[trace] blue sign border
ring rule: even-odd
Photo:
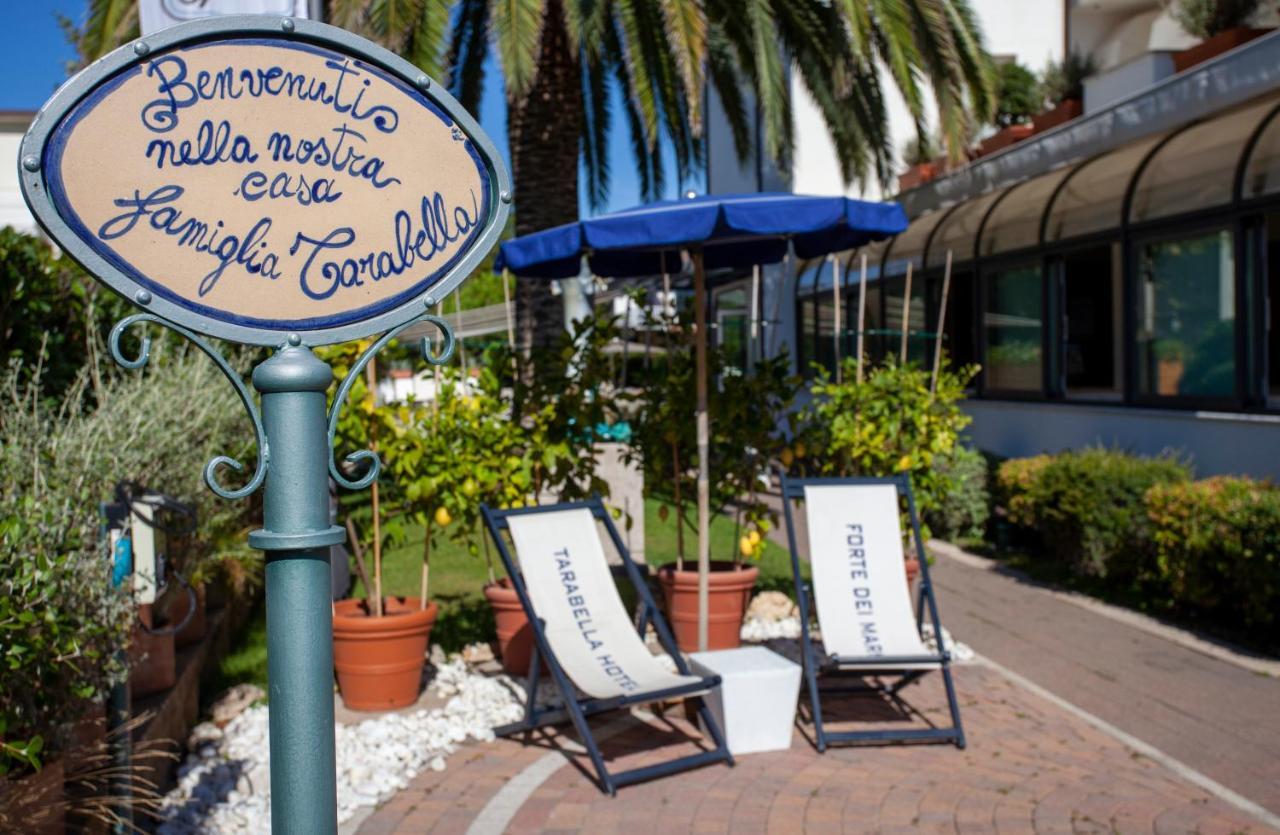
[[[24,198],[45,231],[97,279],[150,312],[202,334],[247,344],[277,345],[293,334],[312,345],[330,344],[372,336],[414,319],[441,301],[476,269],[500,238],[510,212],[511,190],[509,174],[491,141],[455,99],[406,60],[345,30],[312,21],[262,16],[231,16],[187,22],[124,46],[89,67],[60,88],[38,114],[22,143],[18,163]],[[300,320],[278,320],[242,316],[194,303],[149,278],[89,232],[67,199],[60,171],[62,149],[78,121],[157,54],[239,41],[351,58],[434,113],[445,125],[456,126],[466,135],[466,147],[482,178],[484,216],[460,250],[447,262],[398,295],[337,315]]]

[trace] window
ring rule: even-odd
[[[1139,246],[1139,322],[1137,340],[1139,394],[1150,396],[1226,398],[1235,392],[1235,293],[1233,239],[1230,229],[1219,229],[1196,236],[1146,243]]]
[[[1267,399],[1274,406],[1280,399],[1280,321],[1276,320],[1280,312],[1280,214],[1271,213],[1267,216],[1265,226],[1266,235],[1264,263],[1266,267],[1263,319],[1265,330],[1266,349],[1265,358],[1267,373]]]
[[[1119,242],[1074,251],[1062,257],[1055,265],[1062,282],[1062,378],[1066,396],[1093,399],[1119,399],[1122,389],[1122,332],[1120,312],[1122,308],[1122,250]]]
[[[749,291],[742,285],[717,291],[715,298],[716,334],[717,342],[725,352],[726,361],[724,371],[725,376],[741,376],[747,370],[749,359],[749,330],[750,324]]]
[[[817,331],[817,313],[814,287],[820,262],[812,261],[803,265],[797,279],[797,358],[798,368],[803,375],[807,376],[811,374],[810,363],[815,362],[815,335]]]
[[[992,390],[1015,392],[1042,392],[1043,359],[1042,354],[1043,337],[1041,268],[1036,264],[1007,269],[984,275],[985,306],[983,320],[985,343],[985,387]]]
[[[926,291],[927,283],[924,276],[917,273],[913,275],[907,315],[907,360],[925,364],[931,349],[931,337],[926,331]],[[905,277],[889,279],[883,286],[885,316],[883,348],[886,356],[901,357],[901,335],[903,330]]]
[[[978,362],[974,333],[975,318],[973,276],[972,270],[953,270],[945,314],[943,348],[950,367],[957,368]],[[941,310],[942,279],[940,275],[937,280],[929,283],[931,308],[935,311]],[[930,348],[928,361],[932,362],[932,348]]]
[[[1137,223],[1206,208],[1227,205],[1232,199],[1236,169],[1245,142],[1275,104],[1270,100],[1188,128],[1174,136],[1152,156],[1141,173],[1135,187],[1130,212],[1130,222]]]

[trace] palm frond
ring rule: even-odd
[[[519,99],[527,93],[537,73],[537,61],[546,9],[545,0],[494,0],[491,4],[491,36],[498,53],[504,72],[509,100]]]
[[[450,45],[446,60],[448,71],[448,83],[450,91],[463,107],[474,113],[478,111],[485,78],[485,63],[489,42],[489,0],[461,0],[449,40]]]
[[[663,0],[660,4],[667,41],[674,55],[683,85],[683,100],[687,103],[692,132],[696,136],[702,133],[702,103],[707,57],[707,23],[704,6],[699,0]]]
[[[425,0],[417,25],[412,34],[407,58],[432,78],[441,78],[444,73],[444,45],[449,42],[450,12],[448,4],[439,0]]]
[[[708,74],[711,84],[716,91],[733,139],[735,152],[739,163],[745,163],[751,154],[753,146],[752,140],[751,119],[742,95],[742,83],[731,45],[720,25],[711,25],[708,34]]]
[[[586,56],[583,63],[584,130],[582,135],[583,165],[587,178],[586,192],[589,206],[597,211],[603,208],[607,200],[611,182],[608,149],[608,141],[612,120],[612,111],[607,70],[598,60]]]

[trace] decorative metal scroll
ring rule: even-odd
[[[328,418],[328,441],[331,451],[334,444],[340,413],[352,387],[370,361],[401,332],[419,323],[430,323],[440,330],[443,342],[442,349],[438,354],[433,352],[431,336],[425,334],[421,339],[419,348],[424,360],[430,365],[437,366],[446,365],[455,351],[456,340],[453,331],[444,319],[433,315],[423,315],[417,319],[392,328],[361,354],[344,379],[334,398]],[[360,490],[372,484],[377,478],[381,469],[381,463],[376,453],[366,448],[349,454],[344,459],[345,463],[353,469],[362,462],[367,462],[367,470],[355,481],[346,478],[331,455],[329,463],[330,475],[339,485],[348,490]]]
[[[145,367],[150,359],[151,338],[143,332],[141,350],[133,359],[125,356],[120,344],[123,334],[135,324],[149,322],[165,327],[183,336],[210,358],[235,389],[253,425],[258,449],[256,469],[247,484],[237,489],[227,489],[218,481],[217,470],[224,465],[238,472],[244,472],[244,465],[230,456],[219,455],[210,460],[204,468],[204,481],[217,496],[231,500],[247,497],[258,489],[265,479],[269,460],[268,444],[260,414],[244,382],[222,355],[200,336],[176,324],[149,313],[138,313],[121,320],[111,330],[108,343],[112,358],[124,368],[135,370]]]

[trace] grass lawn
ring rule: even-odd
[[[432,550],[429,597],[441,607],[431,642],[438,643],[447,651],[457,651],[470,642],[491,640],[494,634],[493,618],[482,591],[488,577],[482,546],[480,556],[472,557],[465,546],[446,539]],[[265,610],[262,605],[221,666],[217,691],[245,680],[266,688]],[[419,595],[423,539],[421,527],[411,527],[405,544],[383,553],[383,590],[386,595],[415,596]],[[645,523],[647,562],[654,567],[674,561],[677,541],[674,508],[664,523],[659,516],[661,500],[646,498]],[[785,549],[765,539],[757,590],[778,590],[791,595],[793,587],[789,555]],[[711,529],[711,558],[729,560],[737,551],[737,535],[732,517],[713,517]],[[696,531],[685,528],[686,556],[692,559],[696,548]],[[498,576],[503,574],[496,550],[489,546]],[[364,596],[363,584],[356,580],[351,595]],[[372,555],[365,556],[372,572]]]

